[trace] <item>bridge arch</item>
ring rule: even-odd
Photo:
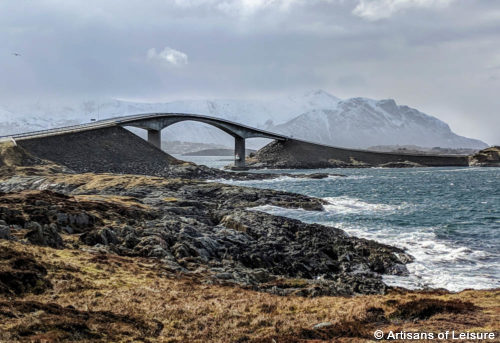
[[[234,164],[237,170],[245,168],[245,153],[246,149],[245,144],[245,139],[259,137],[286,141],[287,137],[251,127],[223,119],[194,114],[174,113],[153,113],[151,114],[144,114],[119,118],[116,120],[116,124],[122,126],[128,126],[135,127],[147,130],[148,134],[148,142],[161,149],[161,130],[171,125],[185,121],[195,121],[211,125],[225,132],[234,137],[235,141],[235,159]]]

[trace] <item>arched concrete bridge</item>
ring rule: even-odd
[[[148,134],[147,140],[157,148],[161,148],[161,130],[176,123],[184,121],[195,121],[205,123],[218,128],[229,134],[235,138],[235,157],[235,167],[240,168],[245,168],[245,139],[250,138],[258,137],[285,141],[290,138],[289,137],[219,118],[203,115],[180,113],[149,113],[147,114],[142,114],[118,117],[79,125],[12,135],[1,137],[0,138],[11,138],[15,140],[22,140],[47,136],[56,135],[116,126],[127,126],[141,128],[147,130]]]
[[[241,168],[245,167],[245,139],[259,137],[280,140],[289,139],[285,136],[254,128],[244,125],[223,119],[207,116],[193,114],[175,113],[156,113],[152,114],[147,114],[118,118],[116,120],[116,125],[137,127],[148,130],[148,142],[161,149],[161,130],[176,123],[184,121],[195,121],[208,124],[218,128],[234,137],[235,141],[235,167]]]

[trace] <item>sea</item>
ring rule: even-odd
[[[317,179],[282,177],[270,180],[248,181],[213,180],[237,185],[286,191],[322,198],[328,203],[322,212],[283,208],[269,205],[252,208],[255,210],[338,228],[353,236],[365,238],[402,248],[416,259],[408,265],[409,276],[383,276],[386,284],[414,289],[443,288],[453,292],[468,289],[487,289],[500,287],[500,168],[449,167],[445,168],[414,168],[392,169],[380,168],[293,170],[261,170],[256,172],[277,173],[317,173],[342,174],[347,176],[331,176],[325,179]],[[227,157],[193,157],[177,156],[182,159],[209,166],[219,168],[230,163]]]

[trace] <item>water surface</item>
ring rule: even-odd
[[[500,168],[436,168],[382,169],[365,169],[278,170],[265,170],[260,172],[310,173],[321,172],[344,174],[348,177],[331,177],[320,180],[283,177],[274,180],[254,181],[224,181],[234,184],[294,192],[322,198],[328,201],[324,212],[286,209],[272,206],[260,206],[257,210],[339,228],[354,236],[372,239],[406,249],[417,261],[408,265],[410,277],[385,277],[386,283],[413,288],[440,287],[455,291],[470,288],[480,289],[500,287]],[[228,163],[212,156],[211,166],[217,167]]]

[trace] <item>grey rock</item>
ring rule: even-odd
[[[42,226],[38,223],[34,222],[31,222],[25,227],[31,231],[25,234],[25,238],[31,243],[37,245],[44,246],[48,246],[54,248],[63,248],[64,244],[62,239],[58,232],[56,225],[46,225]]]
[[[112,229],[108,228],[97,230],[84,233],[80,237],[80,241],[86,244],[91,246],[99,244],[106,245],[113,244],[117,244],[119,241],[115,233]]]
[[[151,183],[137,184],[132,187],[112,186],[102,189],[90,189],[69,184],[56,184],[39,176],[22,178],[13,177],[0,185],[8,191],[23,189],[45,189],[60,192],[67,195],[94,194],[135,197],[155,211],[155,215],[139,220],[122,215],[113,228],[100,226],[99,222],[87,212],[64,214],[47,204],[48,209],[54,212],[54,228],[71,233],[66,227],[71,227],[75,233],[85,231],[80,237],[80,242],[96,251],[106,251],[128,256],[138,256],[157,259],[166,269],[186,273],[206,273],[207,282],[235,283],[251,289],[282,295],[292,294],[302,296],[377,294],[385,292],[387,287],[382,281],[381,274],[404,275],[407,271],[404,264],[413,261],[403,250],[368,240],[351,237],[338,229],[249,210],[257,205],[272,205],[290,208],[301,208],[313,211],[323,211],[324,200],[272,190],[236,186],[192,180],[171,179],[159,187]],[[45,230],[38,223],[30,223],[26,227],[32,231]],[[300,279],[302,282],[287,284],[282,280]],[[8,213],[8,218],[23,218],[14,213]],[[186,171],[192,172],[193,167],[185,167]],[[87,226],[80,231],[78,225]]]
[[[0,222],[0,239],[10,240],[12,239],[10,227],[6,225],[2,225]]]

